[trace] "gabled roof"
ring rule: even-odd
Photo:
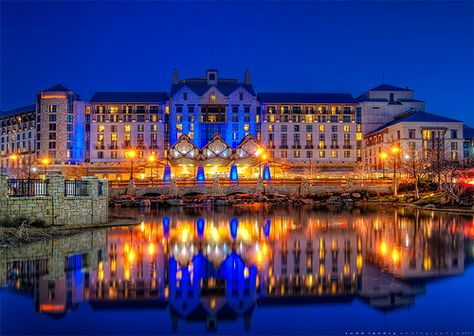
[[[89,102],[110,103],[149,103],[164,102],[168,99],[166,92],[95,92]]]
[[[263,92],[258,94],[259,100],[265,103],[298,103],[321,104],[341,103],[344,104],[356,104],[356,102],[352,95],[347,93],[320,93],[298,92]]]
[[[0,115],[0,117],[5,117],[13,115],[25,113],[34,112],[36,111],[36,105],[34,104],[30,105],[29,105],[13,109],[5,111],[3,111]]]
[[[41,91],[44,92],[71,92],[71,90],[70,90],[61,84],[57,84],[48,89]]]
[[[378,132],[386,128],[397,124],[403,122],[412,122],[437,123],[442,122],[440,123],[451,122],[463,122],[458,120],[453,119],[430,113],[422,111],[408,111],[398,115],[394,117],[394,120],[366,134],[367,135],[373,134]],[[428,124],[425,126],[429,126]]]
[[[228,96],[238,89],[243,88],[253,96],[256,96],[255,92],[252,85],[237,82],[236,80],[222,79],[218,79],[216,84],[207,84],[207,79],[194,79],[182,80],[177,84],[173,84],[170,91],[170,96],[172,96],[178,92],[181,88],[186,87],[193,91],[196,95],[201,96],[207,92],[210,88],[215,87],[219,91],[225,96]]]
[[[414,91],[408,88],[403,88],[387,84],[381,84],[369,90],[370,91]]]

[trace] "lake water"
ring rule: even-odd
[[[0,274],[0,334],[200,334],[207,333],[230,334],[353,334],[392,333],[410,335],[450,334],[473,335],[474,311],[474,222],[472,216],[406,209],[357,209],[348,211],[276,208],[251,206],[247,207],[197,208],[173,208],[166,210],[111,210],[111,215],[138,218],[143,224],[131,227],[117,227],[86,232],[70,237],[41,242],[2,251]]]

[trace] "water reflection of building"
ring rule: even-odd
[[[114,228],[47,242],[32,244],[17,253],[12,249],[5,255],[2,276],[10,287],[33,295],[36,310],[60,316],[85,301],[95,309],[128,309],[136,307],[155,309],[169,309],[173,328],[177,329],[180,322],[201,321],[209,330],[216,329],[220,320],[242,320],[246,329],[250,329],[251,315],[257,305],[344,302],[359,298],[373,307],[384,311],[413,305],[417,294],[426,291],[425,284],[433,278],[463,273],[465,261],[464,253],[471,245],[472,218],[427,212],[398,211],[383,213],[337,213],[297,210],[290,214],[284,209],[263,210],[259,208],[252,212],[240,212],[236,210],[219,210],[207,215],[199,209],[171,210],[164,214],[145,215],[143,224],[133,227]]]

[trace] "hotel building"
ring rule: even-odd
[[[338,93],[259,93],[262,113],[261,139],[271,157],[277,160],[301,165],[305,164],[309,165],[314,162],[321,165],[330,164],[334,166],[347,166],[357,161],[361,154],[361,141],[362,137],[360,119],[360,112],[357,107],[357,103],[350,94]]]
[[[412,156],[419,152],[426,157],[432,151],[438,149],[442,150],[445,154],[447,160],[456,161],[464,160],[463,145],[464,141],[463,134],[463,122],[449,118],[421,111],[408,111],[397,116],[390,122],[380,127],[375,129],[364,136],[365,143],[364,154],[367,165],[373,170],[378,170],[383,169],[383,160],[381,157],[381,152],[390,153],[390,148],[394,146],[398,147],[403,155],[402,158],[406,155]]]
[[[373,169],[381,169],[378,155],[389,144],[396,142],[402,147],[430,150],[429,140],[439,135],[449,140],[449,157],[454,160],[470,160],[472,153],[472,137],[463,139],[463,123],[423,112],[426,103],[415,98],[413,90],[385,84],[374,87],[356,98],[348,93],[255,92],[249,70],[244,73],[243,80],[221,77],[216,69],[206,70],[204,77],[180,79],[177,70],[173,71],[172,84],[169,92],[96,92],[90,100],[81,100],[77,94],[60,84],[37,93],[35,105],[8,111],[0,117],[1,133],[0,163],[3,171],[13,173],[12,169],[30,167],[48,157],[49,163],[61,167],[81,164],[91,173],[117,179],[126,174],[129,166],[123,164],[129,151],[133,151],[138,173],[143,174],[148,158],[153,157],[158,161],[157,167],[166,164],[187,167],[188,175],[193,175],[197,167],[204,166],[208,175],[227,174],[230,166],[236,166],[245,176],[256,176],[262,150],[266,150],[265,161],[275,167],[280,166],[295,173],[308,170],[315,173],[319,169],[344,170],[351,169],[364,158]]]

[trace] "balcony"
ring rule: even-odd
[[[288,149],[288,145],[280,145],[279,148],[282,149]]]
[[[305,147],[305,149],[314,149],[314,146],[311,144],[306,144]]]
[[[301,149],[301,145],[297,144],[293,144],[295,145],[292,145],[292,149]]]
[[[329,148],[334,149],[339,149],[339,146],[337,145],[331,145],[331,147]]]
[[[344,144],[343,149],[352,149],[352,146],[350,145],[345,145]]]
[[[105,145],[101,144],[103,145],[97,145],[96,144],[95,149],[100,150],[104,150],[105,149]]]

